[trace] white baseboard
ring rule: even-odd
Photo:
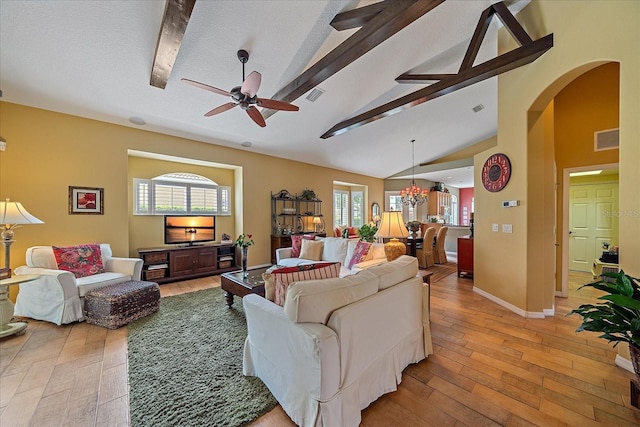
[[[518,307],[482,290],[474,286],[473,291],[496,303],[521,316],[527,318],[537,318],[542,319],[546,317],[544,312],[531,312],[523,310]]]
[[[632,362],[629,360],[619,355],[616,355],[615,362],[616,365],[630,372],[635,373]]]

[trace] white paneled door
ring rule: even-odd
[[[569,242],[570,270],[590,272],[594,260],[600,257],[602,252],[602,245],[605,241],[616,246],[618,239],[618,182],[610,183],[570,185],[570,215],[569,222],[570,231]]]

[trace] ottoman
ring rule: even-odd
[[[158,283],[143,281],[130,281],[107,286],[89,291],[85,296],[84,307],[86,322],[110,329],[116,329],[133,321],[158,311],[160,303],[160,291]]]

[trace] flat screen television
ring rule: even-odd
[[[174,215],[166,215],[164,218],[164,244],[182,244],[190,246],[207,242],[215,241],[215,216]]]

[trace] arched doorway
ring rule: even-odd
[[[594,145],[594,132],[619,127],[619,64],[614,62],[585,64],[566,74],[548,87],[538,98],[529,112],[528,167],[532,170],[529,175],[530,181],[528,189],[536,206],[531,206],[528,211],[532,218],[529,224],[529,234],[543,233],[534,241],[531,249],[543,251],[543,256],[532,254],[543,269],[545,281],[544,298],[546,306],[553,306],[554,296],[567,296],[569,245],[568,197],[565,193],[569,171],[597,165],[616,165],[618,161],[618,149],[598,151]]]

